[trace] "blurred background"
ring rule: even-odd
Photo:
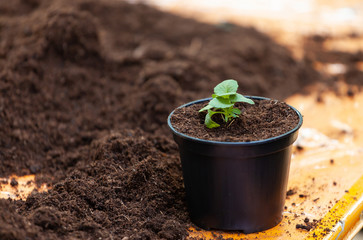
[[[281,0],[272,1],[266,0],[249,1],[245,0],[214,1],[150,0],[143,1],[158,7],[162,9],[197,19],[201,21],[216,23],[234,23],[246,26],[252,26],[263,32],[268,34],[281,43],[289,47],[293,50],[296,57],[303,57],[304,37],[313,35],[330,36],[335,37],[330,41],[325,43],[324,47],[328,50],[355,52],[363,50],[363,42],[361,36],[363,32],[363,2],[358,0],[351,0],[347,1],[335,0],[331,1],[323,0],[299,0],[295,1]]]

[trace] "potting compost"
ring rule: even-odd
[[[192,100],[208,97],[213,87],[222,80],[232,78],[237,80],[242,94],[255,95],[283,99],[294,93],[303,91],[304,87],[316,81],[334,81],[318,74],[312,67],[312,59],[318,56],[311,53],[301,60],[296,60],[286,48],[277,44],[270,38],[254,29],[234,25],[228,29],[223,26],[202,23],[163,12],[142,4],[132,4],[114,0],[14,0],[0,2],[0,176],[35,174],[37,184],[46,183],[50,191],[41,193],[35,190],[25,201],[0,200],[0,239],[183,239],[188,235],[187,229],[191,224],[187,213],[179,155],[166,124],[166,118],[175,107]],[[357,61],[363,57],[359,54],[346,57],[347,61]],[[312,44],[324,40],[311,38]]]

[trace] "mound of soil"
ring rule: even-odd
[[[186,234],[188,219],[184,201],[184,195],[180,165],[178,164],[175,145],[171,143],[169,139],[162,137],[151,137],[139,131],[125,130],[126,131],[111,134],[93,142],[89,156],[90,162],[79,167],[63,180],[54,185],[48,193],[35,193],[28,197],[24,203],[19,203],[18,212],[23,215],[25,219],[42,231],[36,238],[52,239],[63,238],[69,235],[82,239],[121,239],[126,236],[132,239],[182,239]]]
[[[183,239],[187,234],[186,229],[190,224],[187,215],[178,153],[166,125],[167,115],[176,107],[186,102],[200,98],[208,97],[216,84],[225,79],[236,79],[244,95],[260,95],[281,99],[301,90],[305,86],[321,78],[310,66],[308,61],[295,61],[289,51],[254,29],[237,26],[227,29],[220,25],[210,25],[159,11],[146,5],[107,0],[18,0],[0,4],[0,176],[36,174],[38,183],[47,183],[52,189],[47,193],[34,192],[25,202],[0,201],[0,239]]]

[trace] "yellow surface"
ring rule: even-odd
[[[352,97],[345,96],[339,97],[334,93],[326,93],[320,97],[324,102],[316,103],[317,94],[313,93],[307,96],[297,95],[290,98],[286,101],[301,111],[304,117],[304,124],[300,131],[300,136],[296,143],[304,149],[299,151],[295,148],[292,159],[288,189],[295,189],[297,193],[286,199],[286,210],[283,214],[283,220],[278,226],[263,232],[246,235],[242,233],[234,232],[207,231],[190,228],[190,237],[209,239],[214,239],[218,237],[237,239],[335,239],[338,235],[342,239],[355,225],[359,224],[358,220],[363,207],[363,124],[363,110],[363,92]],[[310,232],[296,228],[296,224],[303,224],[307,216],[311,223],[312,219],[321,220],[318,226]],[[341,231],[341,224],[335,225],[341,220],[345,223],[343,232],[339,235]],[[341,85],[342,92],[346,91],[346,86]],[[311,92],[317,92],[312,87]]]
[[[310,233],[307,239],[315,239],[319,238],[332,239],[340,239],[344,237],[352,228],[360,222],[360,216],[363,211],[363,175],[350,189],[348,193],[344,195],[342,199],[337,203],[321,221],[319,225],[314,231]]]
[[[35,181],[35,175],[31,175],[21,176],[21,177],[13,175],[8,178],[0,178],[0,198],[4,198],[5,199],[10,198],[16,200],[25,200],[28,195],[36,188],[39,192],[46,191],[47,189],[46,185],[44,184],[43,184],[39,187],[36,186]],[[11,184],[11,180],[13,179],[19,184],[12,186]]]

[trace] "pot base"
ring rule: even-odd
[[[202,223],[192,219],[191,220],[196,226],[203,229],[208,231],[215,230],[234,231],[242,232],[246,234],[248,234],[267,230],[276,226],[282,221],[282,214],[276,221],[269,224],[262,225],[260,224],[256,225],[246,224],[236,224],[232,225],[224,226],[219,225],[215,227],[213,227],[209,224],[205,225]]]
[[[181,157],[182,161],[183,173],[188,205],[191,219],[196,225],[204,229],[237,230],[247,233],[262,231],[277,225],[282,220],[282,213],[285,202],[290,162],[291,146],[280,151],[265,156],[243,159],[243,152],[241,153],[242,157],[228,158],[212,156],[205,156],[183,149]]]

